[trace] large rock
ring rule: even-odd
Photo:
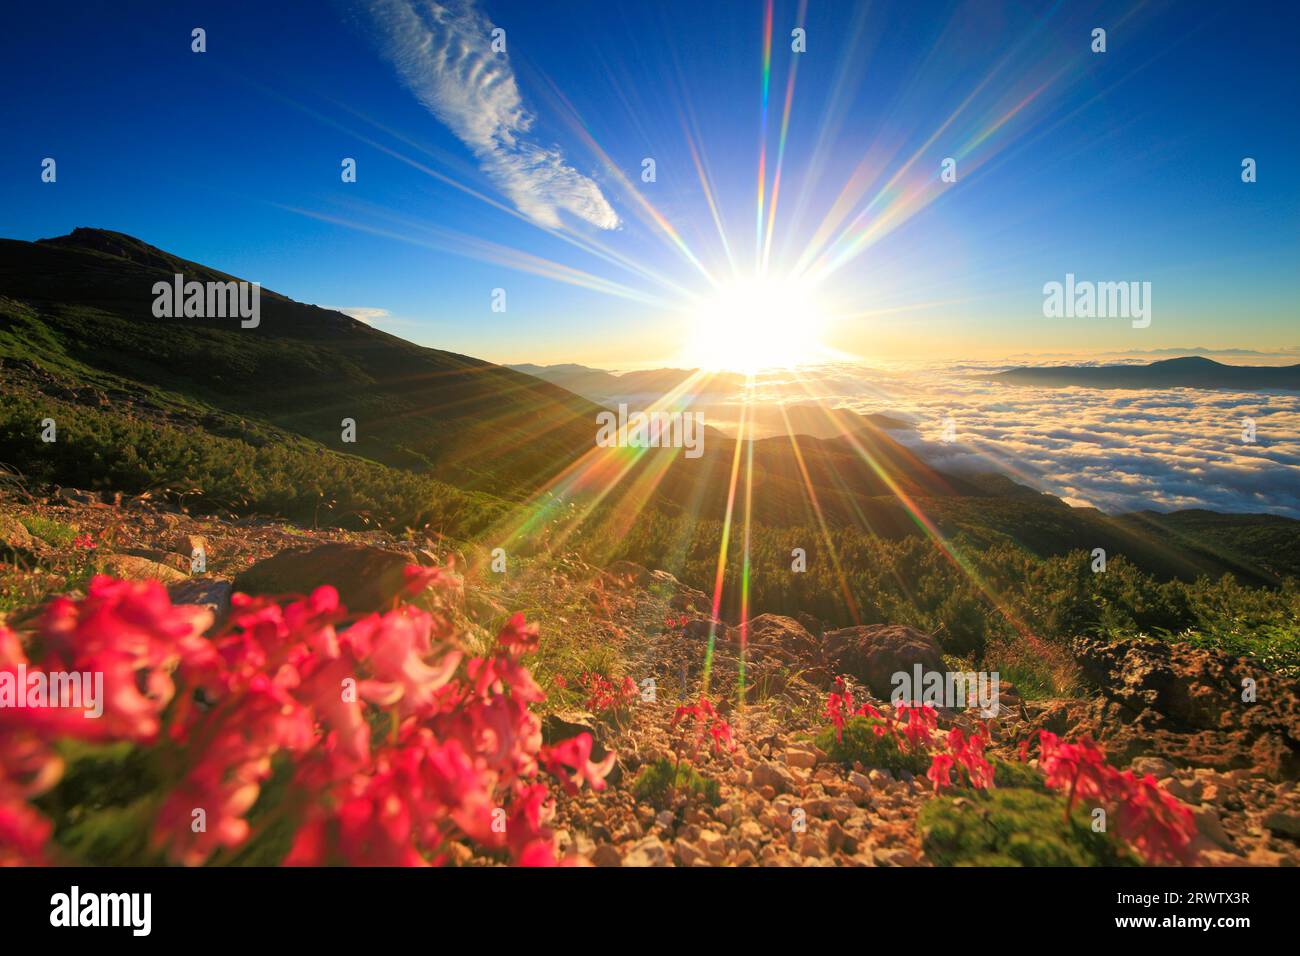
[[[331,543],[314,547],[284,551],[254,565],[239,574],[234,581],[234,591],[254,595],[305,595],[321,585],[332,585],[338,591],[341,602],[352,612],[361,613],[391,609],[405,582],[405,569],[411,562],[407,555],[367,545],[343,543]]]
[[[167,566],[188,576],[192,571],[192,563],[189,558],[173,552],[156,549],[138,548],[123,548],[121,554],[129,556],[143,558],[150,561]]]
[[[182,556],[187,560],[192,559],[196,551],[201,551],[209,561],[211,557],[209,545],[206,537],[202,535],[187,533],[171,535],[168,541],[168,546],[172,552]]]
[[[815,656],[818,650],[818,642],[800,622],[790,617],[773,614],[760,614],[748,623],[748,640],[751,644],[769,649],[774,656],[786,660]]]
[[[0,514],[0,549],[11,551],[29,551],[35,548],[35,540],[20,520],[12,515]]]
[[[186,580],[188,575],[174,568],[142,556],[126,554],[110,554],[100,559],[100,570],[105,574],[125,580],[155,580],[168,584]]]
[[[173,604],[180,605],[195,605],[204,607],[212,612],[213,624],[210,630],[219,630],[231,608],[232,585],[230,581],[216,578],[194,577],[168,586],[168,592]]]
[[[1224,770],[1247,767],[1277,779],[1300,779],[1300,682],[1281,678],[1249,660],[1183,644],[1136,640],[1108,641],[1098,638],[1078,638],[1072,647],[1086,679],[1099,689],[1102,697],[1088,704],[1050,708],[1043,718],[1045,726],[1066,724],[1065,731],[1090,733],[1120,759],[1144,754],[1162,757],[1178,763]],[[1243,700],[1243,690],[1253,682],[1254,701]]]
[[[681,612],[694,612],[708,615],[712,609],[712,602],[708,595],[677,580],[671,573],[661,570],[654,570],[651,575],[652,581],[651,588],[669,595],[669,608]]]
[[[903,625],[870,625],[849,627],[824,634],[822,652],[826,664],[834,673],[852,676],[865,685],[880,699],[888,699],[894,687],[892,676],[899,672],[911,673],[915,665],[920,664],[925,671],[945,671],[939,645],[932,637],[912,627]]]

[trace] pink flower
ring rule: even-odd
[[[55,708],[0,710],[0,862],[43,863],[52,827],[28,802],[57,783],[63,768],[53,744],[61,737],[129,741],[162,784],[165,796],[149,824],[148,844],[178,864],[200,865],[258,840],[249,812],[267,798],[266,821],[293,820],[299,825],[285,864],[425,865],[445,863],[451,842],[471,841],[483,851],[526,865],[555,865],[549,789],[538,777],[544,766],[567,788],[603,788],[615,755],[593,763],[590,734],[543,747],[540,719],[528,708],[544,696],[519,656],[538,649],[539,631],[517,614],[503,629],[492,655],[465,662],[448,617],[406,604],[353,622],[330,586],[292,601],[235,595],[225,629],[205,638],[211,615],[197,608],[173,607],[161,586],[98,577],[83,600],[58,599],[46,610],[33,641],[41,660],[30,663],[19,635],[0,626],[0,667],[98,671],[104,675],[105,711],[99,722]],[[407,573],[412,592],[455,585],[451,575],[420,569]],[[626,679],[609,693],[629,700],[636,686]],[[271,792],[265,786],[278,767],[286,773]],[[706,700],[700,711],[717,720]]]
[[[516,613],[502,629],[497,638],[498,645],[507,653],[516,657],[537,650],[540,638],[538,626],[534,624],[525,624],[523,613]]]
[[[940,752],[932,755],[932,762],[926,777],[931,780],[935,791],[938,792],[952,785],[951,776],[954,765],[954,760],[949,754]]]
[[[562,782],[569,791],[573,792],[580,788],[585,781],[594,791],[603,790],[606,786],[604,778],[612,769],[616,756],[611,751],[599,764],[591,762],[590,758],[594,744],[590,734],[583,732],[574,737],[554,745],[543,752],[542,760],[547,766]],[[573,772],[566,774],[566,768]]]
[[[428,614],[412,607],[381,615],[373,614],[355,623],[347,632],[348,640],[369,647],[368,663],[373,677],[360,683],[361,696],[383,707],[398,705],[402,715],[425,711],[433,704],[435,692],[451,680],[463,656],[459,651],[447,650],[432,663],[425,662],[431,651],[430,631],[431,620]]]

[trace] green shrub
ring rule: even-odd
[[[263,426],[243,437],[225,437],[203,429],[143,420],[108,409],[90,408],[18,394],[6,396],[0,407],[0,460],[20,470],[29,480],[136,494],[146,492],[187,505],[194,511],[273,515],[308,525],[426,529],[458,538],[468,538],[489,528],[507,512],[505,503],[480,493],[462,491],[430,477],[331,450],[306,439]],[[47,445],[34,439],[36,425],[48,414],[59,422],[59,441]],[[43,538],[54,530],[31,527],[32,533]]]
[[[930,800],[922,809],[917,823],[926,853],[937,864],[951,866],[1113,866],[1134,865],[1133,858],[1105,834],[1094,832],[1081,808],[1066,820],[1064,799],[1028,788],[1000,788],[981,795],[966,794]]]
[[[888,769],[892,772],[906,770],[916,774],[923,773],[928,769],[929,761],[924,756],[900,750],[891,735],[878,736],[875,731],[876,727],[884,726],[884,722],[875,718],[854,716],[845,723],[841,739],[837,740],[834,727],[826,728],[816,738],[816,746],[826,753],[831,761],[851,765],[856,762],[868,767]]]
[[[687,763],[676,764],[667,758],[661,758],[643,769],[633,785],[633,794],[639,800],[662,810],[667,807],[673,794],[685,793],[703,799],[713,807],[722,803],[718,781],[703,777]]]

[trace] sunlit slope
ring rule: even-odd
[[[0,316],[3,350],[110,383],[113,376],[156,386],[219,409],[263,419],[336,448],[389,464],[436,472],[463,485],[510,495],[541,480],[591,444],[596,407],[580,397],[526,375],[461,355],[414,345],[342,314],[293,301],[263,288],[259,326],[241,329],[238,318],[155,318],[152,285],[179,272],[188,280],[225,281],[233,277],[171,255],[126,235],[82,228],[68,236],[34,243],[0,240],[0,294],[31,306],[35,319],[11,310]],[[343,444],[341,421],[356,420],[356,444]]]

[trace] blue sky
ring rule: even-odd
[[[441,18],[428,3],[367,3],[88,5],[81,11],[11,8],[0,36],[0,235],[33,240],[84,225],[115,229],[311,303],[385,311],[375,324],[415,341],[500,361],[574,361],[620,367],[673,361],[721,288],[751,281],[768,247],[766,272],[782,279],[803,266],[827,319],[821,338],[841,357],[934,359],[1201,346],[1273,350],[1300,345],[1293,285],[1300,257],[1300,189],[1289,165],[1298,151],[1297,15],[1282,3],[807,3],[774,3],[764,139],[764,0],[454,4]],[[1042,286],[1069,273],[1099,281],[1151,281],[1154,322],[1140,331],[1121,320],[1051,320],[1041,316]],[[408,41],[428,29],[433,49],[490,72],[494,83],[466,97],[462,75]],[[505,56],[475,45],[491,26],[506,30]],[[40,183],[40,159],[57,158],[58,183]],[[791,67],[797,66],[783,151],[781,131]],[[191,53],[190,29],[207,29],[208,53]],[[1091,29],[1107,28],[1107,53],[1089,51]],[[938,181],[943,158],[957,158],[957,183]],[[1259,182],[1241,183],[1240,161],[1257,159]],[[358,160],[358,182],[340,181],[341,158]],[[807,29],[807,53],[791,52],[791,28]],[[708,177],[717,223],[692,157],[692,144]],[[642,158],[655,158],[657,182],[640,182]],[[507,290],[507,312],[491,312],[492,289]],[[503,111],[484,127],[483,106]]]

